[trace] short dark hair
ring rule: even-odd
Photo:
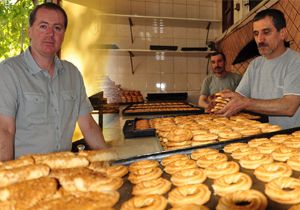
[[[224,53],[219,51],[218,51],[211,53],[209,57],[210,58],[213,56],[221,55],[225,63],[226,61],[226,57]]]
[[[261,11],[256,14],[253,20],[253,22],[255,22],[259,20],[263,19],[268,16],[271,17],[274,25],[277,30],[278,31],[282,30],[281,29],[286,27],[286,20],[282,11],[275,9],[266,9]]]
[[[64,9],[58,5],[54,3],[48,2],[41,4],[36,6],[31,12],[29,16],[29,26],[31,26],[33,25],[36,18],[36,14],[39,9],[44,8],[51,10],[54,10],[59,11],[63,14],[64,18],[64,28],[66,29],[68,24],[68,20],[67,15]]]

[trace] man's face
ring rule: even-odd
[[[222,56],[223,55],[218,54],[220,55],[211,56],[211,61],[212,69],[213,73],[218,74],[223,73],[221,72],[225,71],[225,62]]]
[[[285,39],[284,32],[284,28],[279,31],[276,29],[272,20],[272,19],[273,18],[268,16],[263,19],[254,22],[253,25],[253,35],[258,47],[259,53],[263,56],[270,58],[277,57],[275,56],[282,45]]]
[[[65,31],[64,22],[64,18],[63,14],[59,11],[46,9],[47,8],[42,8],[37,11],[36,18],[33,24],[29,29],[28,33],[31,41],[31,50],[35,53],[44,56],[53,56],[60,50],[64,37]]]

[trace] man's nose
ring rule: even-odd
[[[261,33],[260,32],[257,36],[257,42],[260,43],[264,42],[265,38],[265,36]]]

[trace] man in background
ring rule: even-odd
[[[46,153],[60,151],[70,151],[72,144],[72,138],[76,122],[77,121],[87,143],[91,149],[98,149],[106,147],[103,135],[100,128],[91,116],[92,107],[86,94],[85,88],[82,77],[79,71],[72,63],[59,59],[56,54],[61,48],[68,22],[67,16],[64,10],[59,6],[53,3],[44,3],[36,7],[30,14],[28,34],[30,41],[30,47],[23,53],[19,55],[8,59],[0,63],[0,161],[10,160],[25,154],[32,153]]]
[[[210,55],[210,58],[211,66],[213,74],[210,75],[205,78],[202,84],[201,91],[198,103],[199,106],[204,108],[206,111],[209,107],[209,97],[216,93],[221,91],[225,89],[228,89],[234,91],[238,85],[242,77],[238,74],[226,71],[225,67],[226,65],[226,59],[225,55],[221,52],[215,52]]]
[[[269,115],[269,122],[280,126],[285,129],[300,126],[300,111],[299,107],[300,103],[300,54],[292,49],[286,47],[285,43],[287,36],[286,21],[284,15],[280,10],[272,9],[268,9],[260,11],[256,14],[253,20],[253,35],[259,51],[261,55],[252,61],[249,65],[240,83],[235,92],[226,91],[220,95],[231,100],[226,106],[216,113],[225,116],[230,116],[242,110],[247,110],[263,114]]]

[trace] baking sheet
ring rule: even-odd
[[[262,134],[250,137],[224,142],[220,142],[215,144],[198,146],[191,148],[181,149],[170,151],[166,151],[162,152],[143,155],[121,160],[116,161],[112,164],[121,164],[128,165],[133,162],[144,159],[148,159],[161,161],[162,158],[175,154],[190,154],[193,150],[201,148],[214,148],[220,150],[222,150],[224,146],[231,143],[240,142],[247,142],[253,138],[262,137],[270,138],[274,135],[279,134],[291,134],[292,132],[300,130],[300,126],[296,128],[288,129],[270,133]],[[119,202],[115,206],[116,209],[120,209],[123,202],[130,199],[132,197],[131,193],[132,189],[132,185],[127,179],[128,175],[123,179],[127,180],[119,191],[121,195]],[[253,182],[251,189],[255,189],[261,192],[264,192],[265,184],[264,182],[258,180],[253,174],[254,170],[246,169],[240,167],[240,172],[248,174],[251,178]],[[213,183],[211,179],[207,178],[203,184],[208,186],[212,194],[209,202],[204,205],[211,209],[215,209],[219,199],[219,196],[214,195],[213,192],[212,185]],[[287,210],[292,205],[280,204],[270,200],[267,195],[268,201],[268,205],[267,210]],[[292,178],[293,177],[299,178],[300,173],[293,170]],[[170,181],[170,175],[164,172],[162,176]],[[230,154],[224,153],[228,155],[228,159],[238,162],[238,161],[231,158]],[[166,209],[168,209],[171,207],[169,203]],[[164,195],[167,199],[167,195],[170,191]],[[172,186],[171,190],[176,186]],[[162,169],[164,167],[160,166]]]
[[[136,121],[143,119],[146,119],[144,118],[136,118],[133,120],[126,120],[124,125],[123,127],[123,131],[124,137],[128,139],[129,138],[145,137],[149,137],[157,135],[156,134],[156,130],[154,128],[150,128],[141,130],[137,130],[135,125]]]
[[[160,106],[165,107],[166,105],[163,104],[169,103],[171,105],[168,105],[169,108],[176,108],[179,110],[169,110],[153,111],[149,109],[146,109],[143,105],[137,104],[127,106],[124,110],[123,108],[122,114],[125,116],[142,115],[155,115],[174,114],[203,114],[204,112],[205,111],[201,108],[192,104],[187,103],[183,102],[162,102],[164,103],[155,102],[150,104],[156,104],[154,105],[150,105],[149,103],[149,107],[153,106]],[[182,108],[192,108],[195,110],[180,110],[180,104],[183,106],[188,106]],[[131,110],[135,110],[138,109],[143,109],[143,111],[137,112],[130,112]],[[147,107],[147,102],[144,106],[146,105]],[[172,103],[174,104],[172,107]]]

